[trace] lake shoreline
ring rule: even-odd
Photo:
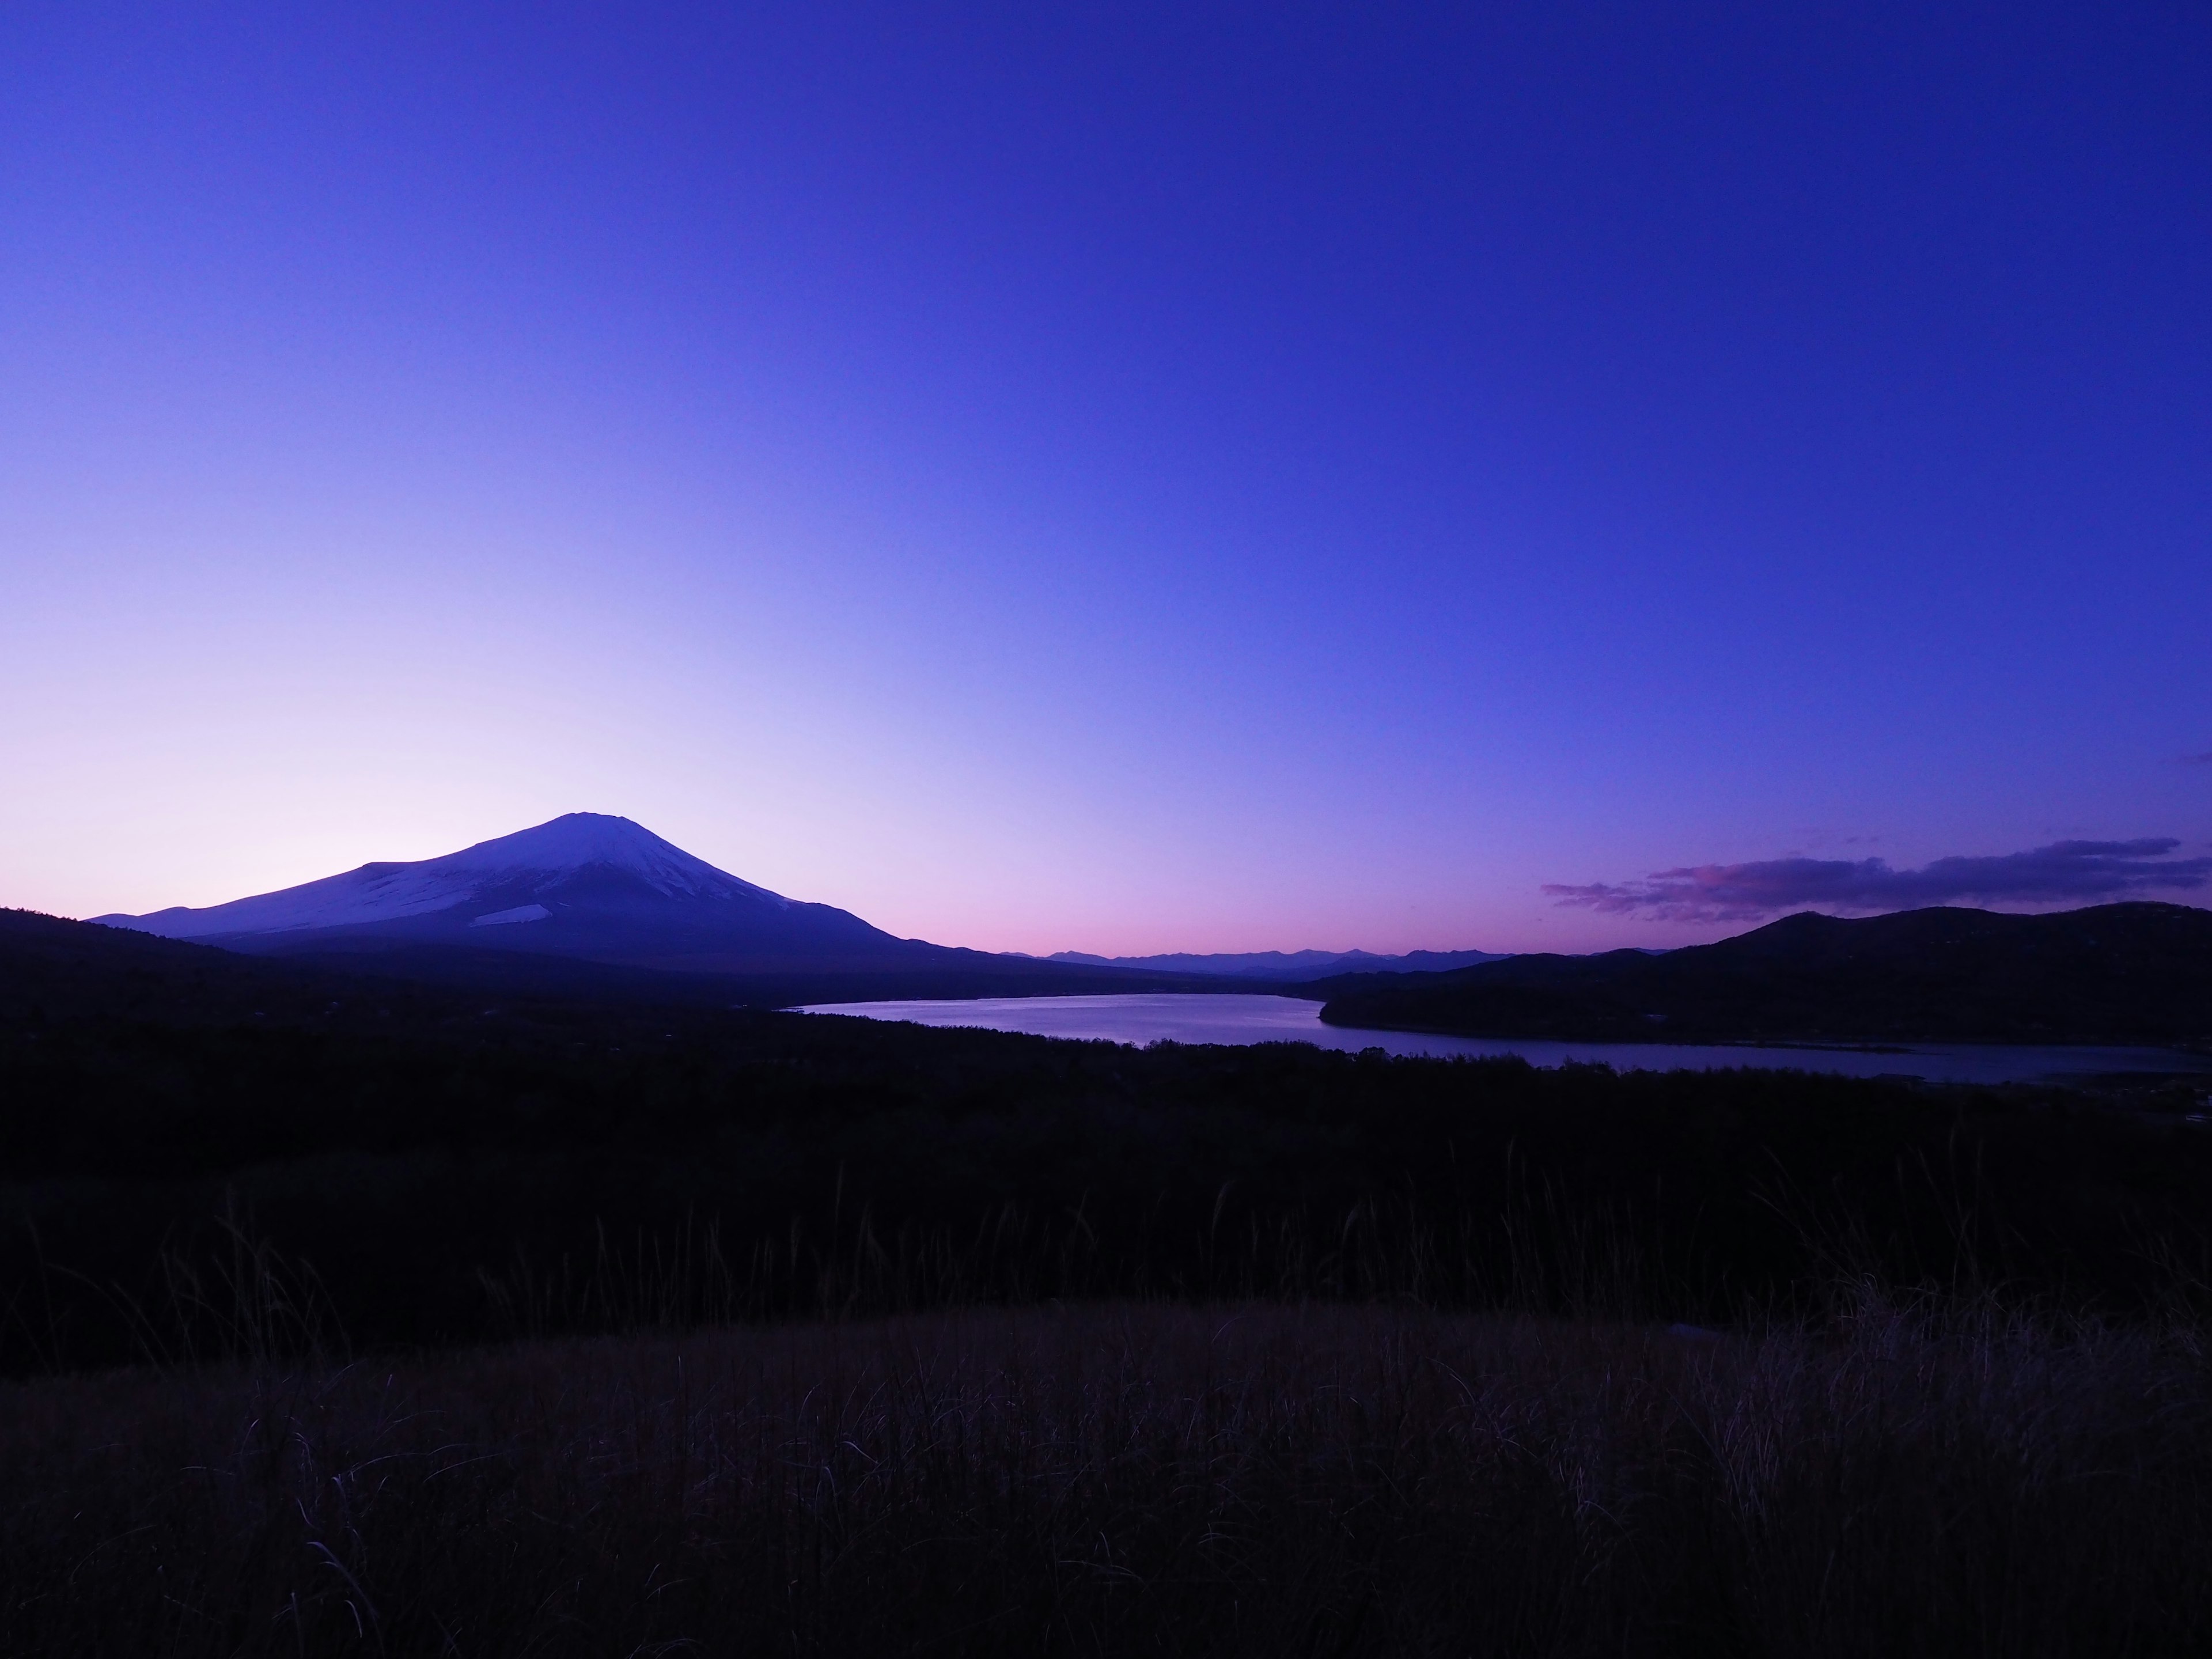
[[[1602,1042],[1552,1038],[1477,1038],[1455,1033],[1340,1026],[1322,1022],[1318,1001],[1273,993],[1218,994],[1196,997],[1158,992],[1104,996],[979,999],[809,1005],[790,1012],[909,1022],[927,1026],[986,1029],[1065,1040],[1117,1042],[1139,1047],[1158,1042],[1236,1046],[1288,1041],[1351,1053],[1376,1048],[1405,1058],[1522,1059],[1531,1065],[1606,1064],[1624,1071],[1758,1069],[1815,1071],[1850,1076],[1984,1084],[2031,1082],[2095,1076],[2212,1078],[2212,1060],[2185,1050],[2144,1046],[2041,1045],[1952,1042],[1916,1045],[1793,1042]]]

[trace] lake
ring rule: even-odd
[[[1905,1074],[1935,1081],[1999,1083],[2122,1073],[2212,1072],[2212,1060],[2160,1048],[1929,1044],[1882,1051],[1810,1047],[1705,1046],[1486,1039],[1328,1026],[1319,1021],[1321,1002],[1263,994],[1145,994],[894,1001],[814,1005],[798,1011],[1142,1045],[1162,1040],[1184,1043],[1247,1044],[1292,1040],[1350,1052],[1376,1047],[1394,1054],[1435,1056],[1522,1056],[1535,1066],[1601,1061],[1622,1071],[1770,1066],[1868,1076]]]

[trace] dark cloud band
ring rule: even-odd
[[[1886,911],[1960,902],[2062,903],[2203,889],[2212,878],[2212,857],[2173,858],[2180,843],[2173,838],[2145,838],[2122,842],[2069,841],[2008,855],[1944,857],[1917,869],[1896,870],[1878,858],[1856,861],[1797,858],[1666,870],[1626,884],[1546,884],[1542,890],[1562,905],[1675,921],[1740,921],[1807,907],[1854,911]]]

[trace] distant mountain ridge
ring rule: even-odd
[[[1853,920],[1802,912],[1729,939],[1655,956],[1628,949],[1586,957],[1525,955],[1438,975],[1340,975],[1312,988],[1328,999],[1321,1018],[1332,1024],[1489,1036],[1635,1042],[1999,1042],[2028,1043],[2212,1044],[2212,910],[2136,901],[2039,915],[1944,907]]]
[[[1391,957],[1358,951],[1106,957],[1067,951],[1046,958],[975,951],[896,937],[836,907],[793,900],[720,870],[623,817],[577,811],[428,860],[370,863],[340,874],[216,905],[92,918],[103,925],[260,955],[375,956],[387,970],[459,979],[489,969],[494,954],[507,958],[507,978],[520,971],[515,957],[555,958],[691,975],[860,975],[878,988],[884,974],[954,973],[944,995],[1141,989],[1206,989],[1225,980],[1285,985],[1346,969],[1441,970],[1495,959],[1489,952],[1418,952]],[[989,992],[965,987],[980,974],[989,975]]]
[[[1356,971],[1438,972],[1503,959],[1499,954],[1472,950],[1452,951],[1419,951],[1398,955],[1381,955],[1358,950],[1335,952],[1309,949],[1293,952],[1183,953],[1109,957],[1073,951],[1058,952],[1045,959],[1057,963],[1168,973],[1217,975],[1267,981],[1300,982],[1334,972]]]
[[[1218,988],[1220,980],[1043,961],[897,938],[836,907],[792,899],[724,872],[623,817],[577,812],[428,860],[371,863],[338,875],[214,906],[97,917],[100,925],[262,957],[283,957],[386,977],[512,994],[741,1002],[761,1006],[894,998],[1077,994]]]

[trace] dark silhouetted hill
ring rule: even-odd
[[[1628,949],[1590,957],[1525,955],[1443,975],[1341,977],[1314,986],[1328,1000],[1321,1018],[1331,1024],[1489,1036],[1597,1041],[1863,1042],[1943,1041],[2109,1044],[2212,1043],[2212,911],[2168,903],[2127,902],[2036,916],[1942,907],[1856,920],[1802,913],[1727,940],[1655,956]]]
[[[790,899],[718,869],[623,817],[574,812],[441,857],[407,863],[377,862],[319,880],[211,907],[95,918],[113,927],[257,955],[293,957],[397,976],[560,994],[604,995],[631,990],[678,1000],[794,1001],[927,996],[956,997],[1173,988],[1157,976],[947,947],[890,934],[836,907]],[[665,975],[707,977],[714,987],[669,988]]]
[[[1216,981],[1076,967],[965,950],[926,946],[927,955],[844,965],[807,960],[741,973],[641,968],[542,951],[505,951],[363,932],[255,940],[251,950],[167,939],[128,928],[0,909],[0,1011],[189,1021],[319,1017],[331,1006],[467,1003],[489,997],[579,1000],[593,1003],[722,1008],[922,998],[1093,994],[1224,988]]]

